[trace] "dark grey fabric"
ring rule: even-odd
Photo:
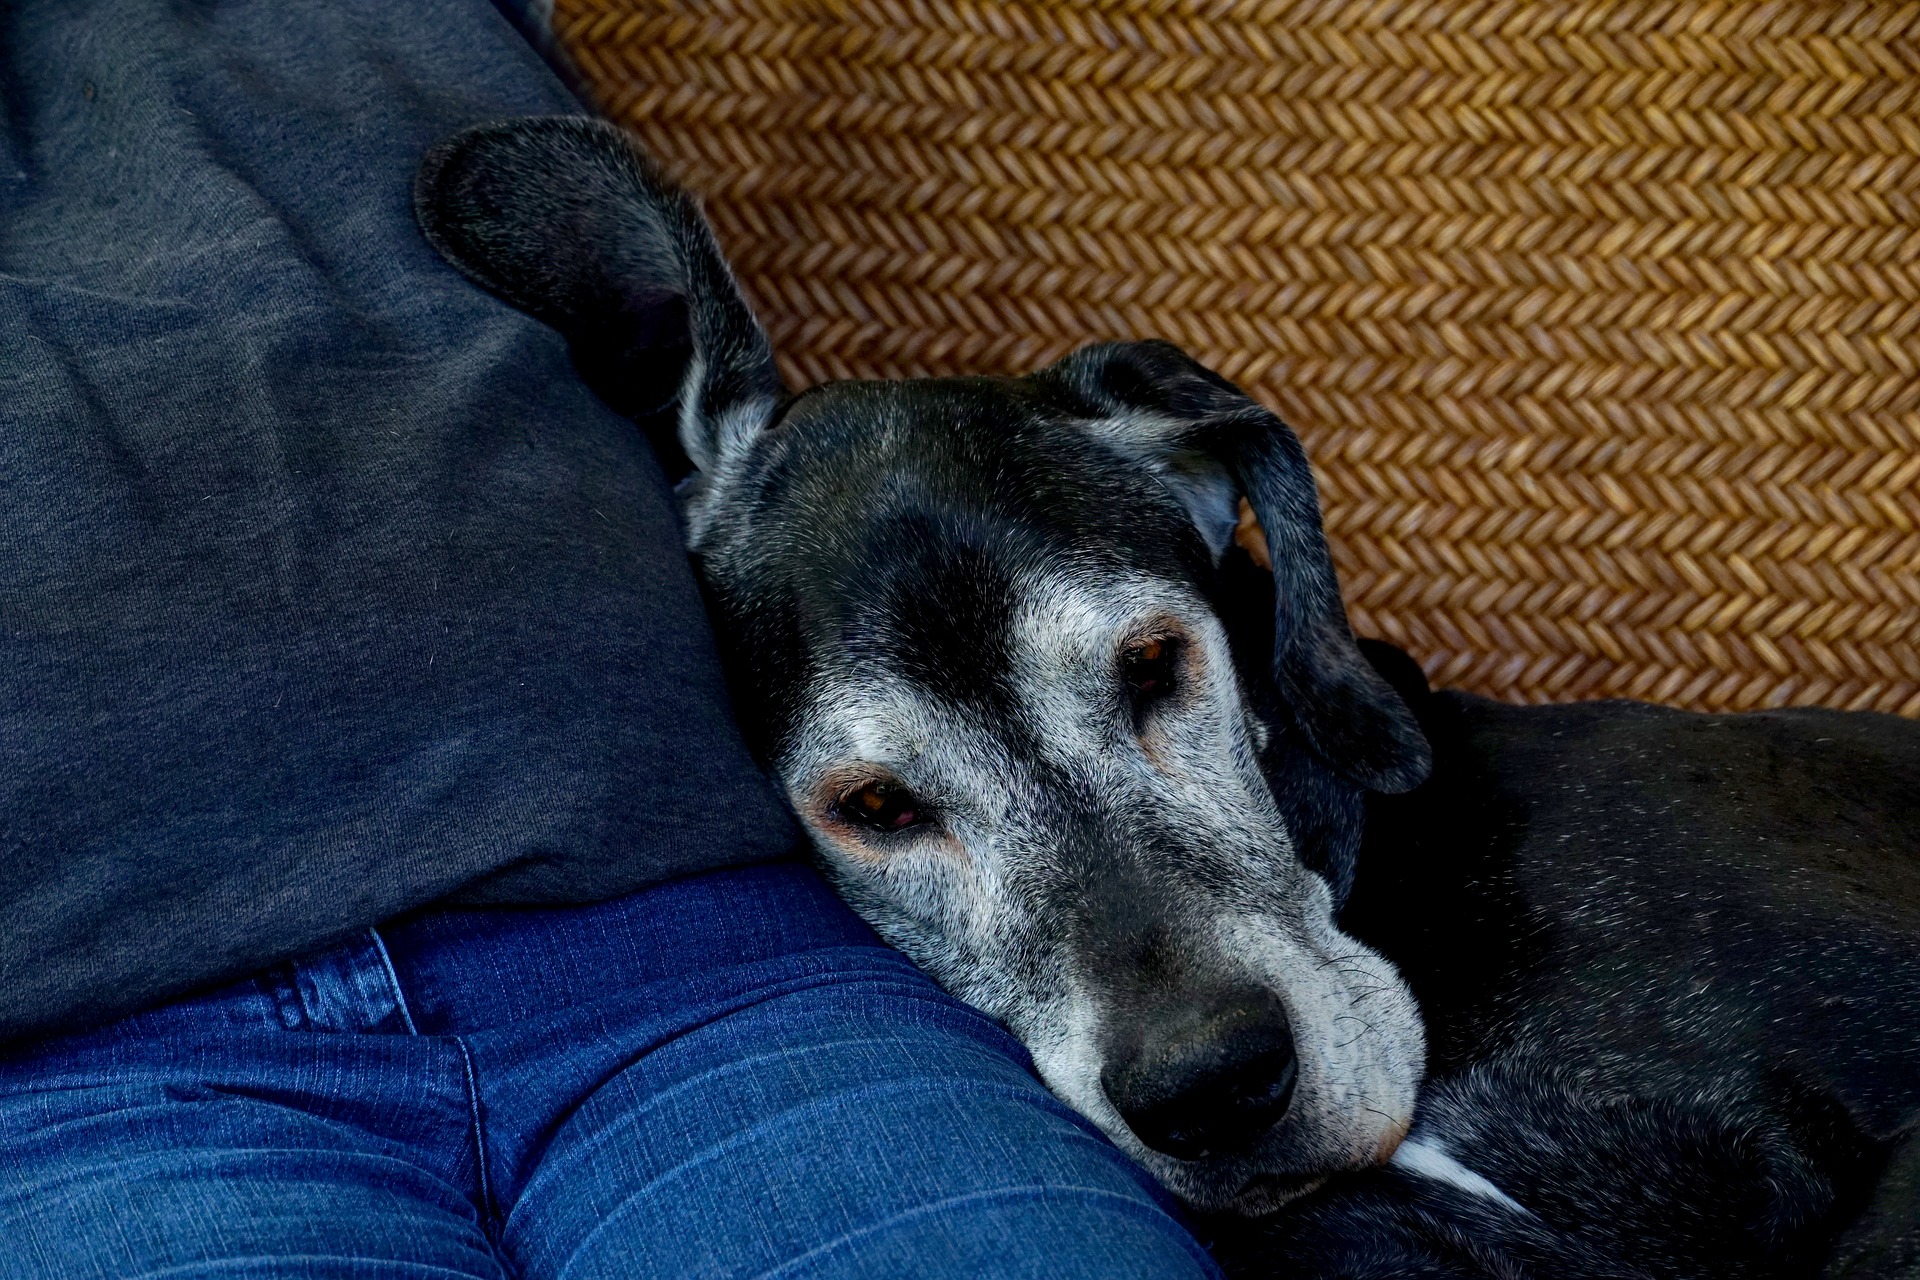
[[[98,1019],[337,940],[375,920],[447,895],[501,903],[597,899],[670,875],[791,852],[796,831],[736,733],[668,489],[639,432],[582,388],[558,335],[472,287],[427,248],[410,217],[410,177],[428,145],[485,118],[579,108],[486,0],[330,0],[324,4],[36,0],[0,6],[0,921],[0,1040]]]

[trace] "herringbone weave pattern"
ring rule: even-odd
[[[1277,408],[1309,445],[1356,627],[1415,651],[1437,681],[1523,701],[1625,695],[1717,710],[1805,702],[1920,712],[1920,3],[1804,0],[1108,0],[1083,4],[721,0],[560,0],[555,28],[605,102],[706,204],[794,379],[1028,369],[1093,338],[1157,335],[1175,340]]]

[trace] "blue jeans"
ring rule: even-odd
[[[1201,1276],[1214,1268],[1146,1176],[1042,1088],[1005,1031],[941,993],[851,916],[809,869],[782,864],[696,876],[592,907],[433,911],[257,978],[0,1059],[0,1276],[82,1280],[144,1276],[558,1277],[639,1276]]]

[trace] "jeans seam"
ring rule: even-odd
[[[480,1205],[485,1221],[486,1233],[494,1245],[494,1251],[503,1268],[507,1269],[502,1244],[496,1229],[502,1221],[488,1168],[489,1158],[483,1125],[476,1066],[470,1049],[460,1035],[448,1037],[460,1052],[468,1092]]]

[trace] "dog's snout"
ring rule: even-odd
[[[1183,1160],[1244,1153],[1252,1148],[1284,1117],[1292,1098],[1298,1069],[1291,1027],[1279,1002],[1263,992],[1213,1005],[1211,1009],[1144,1021],[1137,1038],[1114,1047],[1100,1078],[1107,1095],[1134,1134],[1150,1148]]]

